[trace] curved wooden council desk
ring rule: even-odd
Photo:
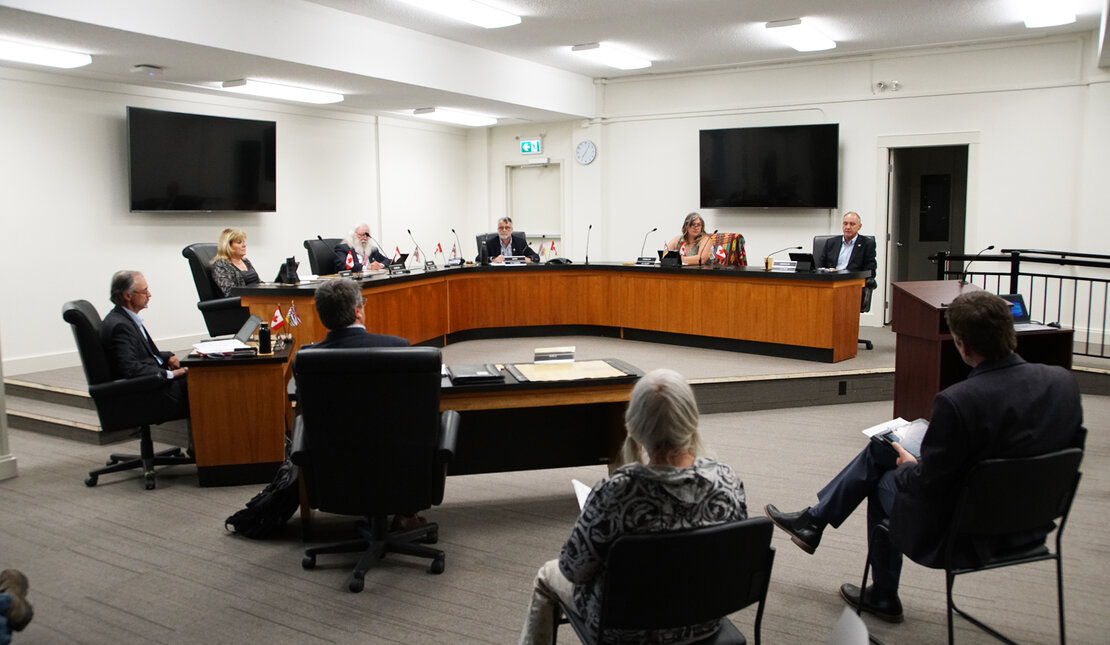
[[[521,335],[592,334],[831,362],[853,358],[857,350],[860,293],[866,272],[800,274],[767,272],[755,267],[705,268],[698,267],[668,268],[605,264],[551,266],[468,267],[396,276],[377,275],[359,278],[366,302],[368,330],[405,337],[413,344],[441,345],[460,340]],[[244,305],[264,320],[270,320],[278,306],[284,315],[293,304],[303,323],[288,330],[299,345],[323,339],[327,331],[316,318],[313,299],[316,282],[292,286],[270,284],[234,289]]]

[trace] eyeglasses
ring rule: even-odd
[[[367,298],[363,297],[362,299],[361,297],[361,305],[364,306],[365,306],[367,302]]]
[[[359,237],[368,237],[370,236],[369,232],[359,232],[355,234]]]

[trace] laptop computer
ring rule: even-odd
[[[234,336],[213,338],[194,344],[195,351],[202,354],[224,354],[254,350],[246,343],[263,321],[259,316],[252,314],[244,323]]]
[[[1009,302],[1014,324],[1015,331],[1023,331],[1043,329],[1049,329],[1050,326],[1031,321],[1031,316],[1022,295],[1020,294],[1000,294],[1001,297]]]
[[[399,265],[404,266],[409,256],[409,253],[401,253],[398,257],[389,263],[394,266]]]

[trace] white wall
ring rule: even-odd
[[[388,240],[409,247],[403,223],[408,217],[428,217],[437,236],[450,216],[449,204],[467,204],[464,132],[389,125],[379,139],[376,118],[239,99],[78,81],[64,76],[0,69],[0,220],[0,263],[4,304],[0,317],[6,375],[78,364],[71,332],[59,315],[64,300],[89,299],[103,315],[111,307],[106,296],[111,272],[125,267],[144,271],[155,297],[144,315],[155,338],[165,349],[183,349],[206,331],[196,305],[196,292],[181,249],[194,241],[214,241],[222,227],[240,227],[248,233],[248,255],[264,279],[272,279],[284,258],[291,255],[302,261],[302,273],[309,273],[302,240],[316,235],[339,236],[364,219],[379,232],[385,219]],[[126,105],[226,116],[277,121],[278,207],[277,213],[132,213],[128,211],[125,111]],[[379,215],[379,156],[391,160]],[[437,156],[427,150],[449,151]]]

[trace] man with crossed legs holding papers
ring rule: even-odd
[[[1027,363],[1015,353],[1016,339],[1008,302],[986,291],[973,291],[956,297],[946,311],[946,320],[961,357],[972,369],[966,380],[948,387],[936,396],[932,416],[917,459],[897,443],[886,445],[872,440],[842,471],[817,493],[818,504],[798,512],[784,513],[771,504],[764,507],[767,516],[807,553],[815,553],[826,525],[839,526],[866,498],[868,535],[877,524],[890,517],[889,543],[882,532],[871,547],[872,584],[862,591],[853,584],[842,584],[839,595],[848,603],[891,623],[903,621],[903,608],[897,592],[903,553],[926,566],[939,566],[943,541],[959,489],[969,469],[984,459],[1035,456],[1074,446],[1082,447],[1085,436],[1079,392],[1073,376],[1063,367]],[[1050,530],[1040,530],[979,546],[991,552],[1042,543]]]

